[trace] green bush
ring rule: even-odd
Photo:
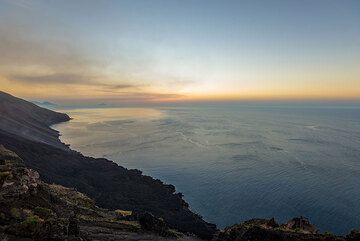
[[[35,207],[33,211],[35,215],[36,215],[42,218],[43,219],[47,220],[48,219],[52,219],[56,217],[56,216],[53,211],[47,208],[41,207]]]
[[[12,208],[10,211],[11,216],[16,219],[20,219],[22,215],[21,216],[21,212],[20,209],[16,208]]]
[[[0,215],[0,224],[4,224],[6,221],[6,215],[5,214],[1,212]]]
[[[1,182],[5,180],[6,178],[11,177],[12,173],[9,171],[2,171],[4,172],[0,172],[0,180]]]
[[[332,237],[333,236],[335,235],[329,231],[325,231],[324,234],[324,235]]]
[[[40,233],[43,231],[42,228],[43,221],[39,216],[35,215],[31,215],[27,217],[26,218],[21,224],[22,229],[27,231],[28,232],[32,235],[39,233]]]
[[[116,219],[120,220],[128,216],[131,216],[132,215],[132,211],[119,210],[115,210],[116,218]]]

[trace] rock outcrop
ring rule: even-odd
[[[28,193],[35,193],[37,189],[39,182],[39,174],[35,171],[26,168],[23,162],[14,154],[0,145],[0,153],[2,153],[2,159],[0,159],[0,191],[1,195],[0,198],[15,198],[20,197]]]
[[[292,231],[296,231],[301,232],[307,234],[316,234],[319,232],[310,222],[307,218],[302,217],[298,217],[290,220],[285,224],[284,224],[280,227],[284,230]]]
[[[323,234],[319,233],[315,227],[304,217],[297,218],[290,219],[286,224],[277,224],[274,219],[254,219],[229,227],[225,228],[225,230],[218,233],[213,239],[213,241],[347,241],[360,240],[360,232],[354,231],[345,237],[333,235],[328,233]]]

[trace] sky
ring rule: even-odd
[[[192,0],[95,0],[0,0],[0,90],[29,99],[59,101],[134,102],[212,100],[360,100],[360,0],[339,0],[251,0],[247,1],[235,0]]]

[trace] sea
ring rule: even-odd
[[[66,107],[57,110],[68,113],[73,119],[53,127],[61,132],[61,140],[85,155],[108,158],[129,169],[140,169],[145,174],[174,185],[177,191],[184,194],[184,198],[190,205],[191,210],[201,215],[206,221],[217,224],[221,228],[253,218],[274,218],[279,222],[284,222],[296,216],[305,216],[322,231],[329,231],[336,234],[344,234],[355,228],[360,228],[360,103],[326,102],[287,103],[279,102],[223,102],[219,103],[189,103],[115,107],[105,106],[95,106],[90,108]]]

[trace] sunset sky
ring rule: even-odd
[[[208,100],[291,100],[311,99],[360,100],[360,0],[308,0],[248,1],[156,0],[82,1],[0,0],[0,90],[29,99],[61,101],[153,101]]]

